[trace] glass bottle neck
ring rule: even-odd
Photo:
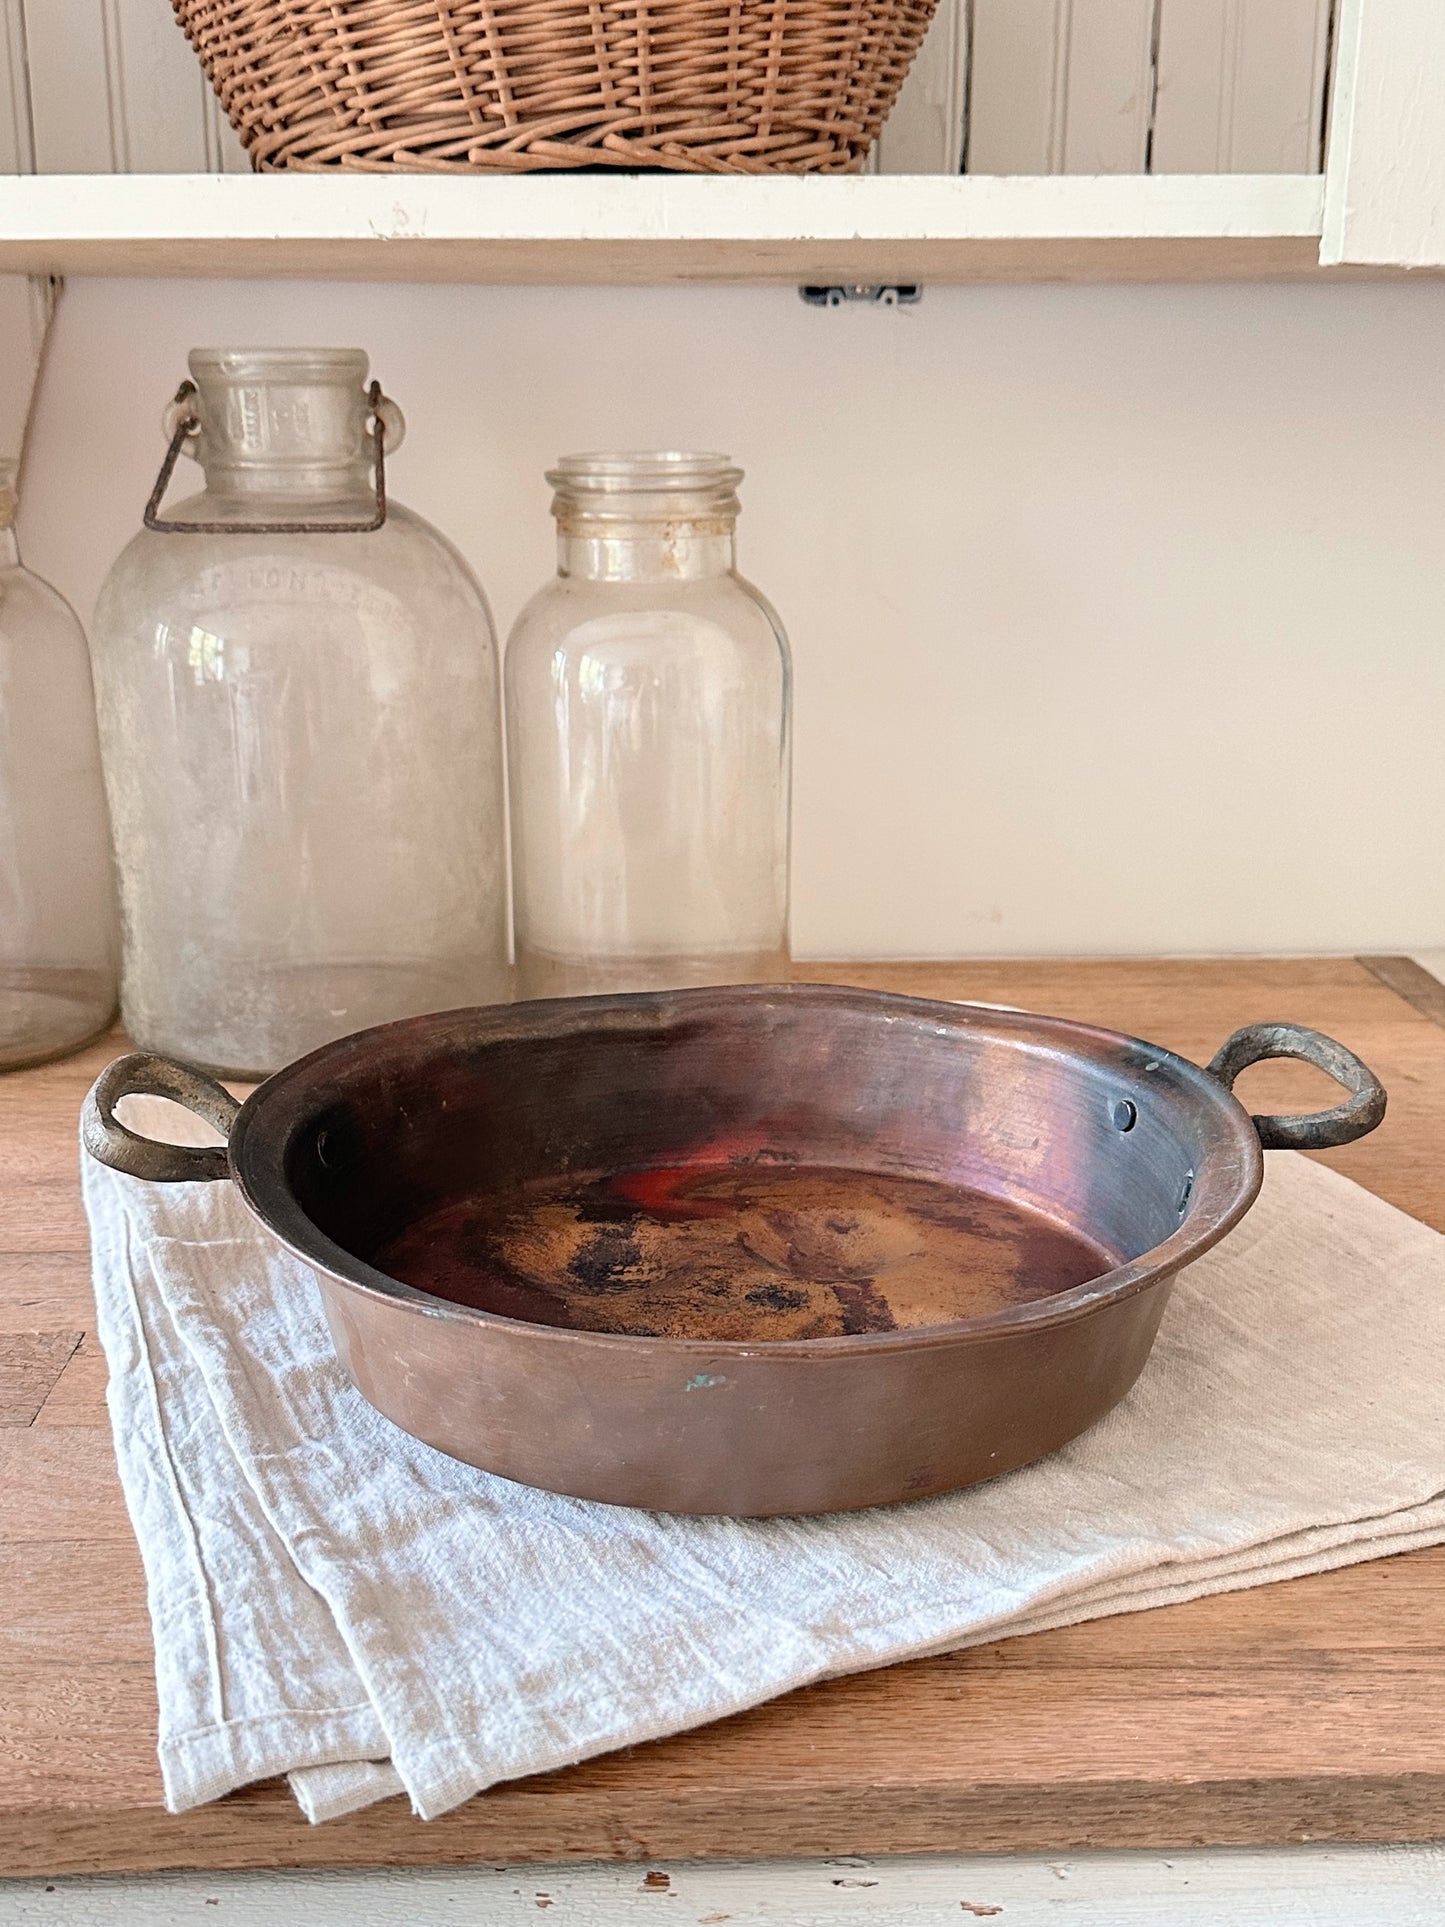
[[[232,463],[211,454],[202,460],[207,495],[221,502],[231,500],[254,506],[259,500],[305,506],[308,518],[314,519],[318,504],[366,504],[374,494],[374,480],[369,462],[268,463],[252,461]]]
[[[189,357],[199,432],[189,445],[204,470],[208,494],[223,499],[330,502],[365,497],[371,489],[371,446],[366,356],[355,350],[197,350]]]
[[[0,525],[0,569],[20,567],[20,558],[16,534],[12,524]]]
[[[715,521],[697,524],[669,522],[651,526],[624,529],[601,522],[589,523],[580,519],[558,530],[558,571],[561,577],[618,583],[696,580],[725,576],[736,568],[735,527]]]

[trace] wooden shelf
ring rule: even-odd
[[[1325,185],[1321,175],[1100,176],[1002,177],[942,175],[749,179],[591,173],[505,177],[164,175],[8,176],[0,180],[0,272],[476,281],[494,283],[826,283],[1244,279],[1318,276]]]
[[[156,1707],[143,1577],[117,1483],[103,1398],[105,1369],[95,1338],[76,1162],[76,1119],[85,1085],[123,1041],[113,1036],[71,1060],[5,1078],[0,1109],[0,1561],[6,1610],[0,1629],[0,1876],[189,1867],[419,1865],[855,1854],[1438,1837],[1445,1812],[1445,1547],[832,1680],[694,1732],[495,1788],[430,1824],[414,1820],[401,1799],[310,1829],[283,1783],[267,1783],[176,1818],[164,1813],[155,1755]],[[1445,1230],[1445,993],[1406,959],[800,965],[801,976],[1015,1004],[1132,1031],[1202,1060],[1239,1024],[1288,1017],[1349,1040],[1382,1075],[1392,1099],[1381,1130],[1325,1160],[1422,1220]],[[1306,1067],[1262,1066],[1249,1102],[1303,1109],[1318,1092]]]

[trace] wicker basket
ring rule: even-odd
[[[736,173],[856,171],[862,165],[924,35],[936,0],[173,0],[176,13],[258,169],[472,172],[608,166]]]

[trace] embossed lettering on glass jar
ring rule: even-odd
[[[494,1001],[508,994],[501,735],[495,641],[486,602],[466,565],[435,528],[382,494],[372,476],[378,428],[386,455],[399,445],[403,424],[394,404],[366,388],[367,357],[354,350],[198,350],[189,357],[195,392],[177,398],[170,427],[190,409],[196,427],[185,446],[203,465],[207,487],[137,536],[111,570],[96,613],[96,664],[104,759],[120,865],[124,927],[122,1010],[132,1037],[150,1049],[184,1051],[222,1074],[263,1074],[327,1040],[381,1021],[441,1008]]]
[[[512,835],[515,936],[519,995],[542,996],[779,979],[787,975],[790,770],[790,656],[781,623],[764,598],[735,572],[738,469],[719,454],[642,453],[566,456],[550,474],[558,529],[559,576],[528,603],[509,637],[505,675]]]

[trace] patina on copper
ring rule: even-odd
[[[595,1178],[562,1177],[463,1199],[421,1218],[372,1256],[385,1273],[448,1300],[534,1322],[643,1337],[786,1341],[945,1325],[1057,1293],[1107,1272],[1117,1258],[1082,1233],[1012,1200],[933,1180],[790,1163],[708,1146],[689,1163]]]
[[[235,1114],[225,1155],[162,1145],[126,1132],[113,1110],[126,1092],[156,1090],[227,1126],[232,1099],[198,1073],[140,1054],[106,1070],[86,1107],[86,1145],[108,1164],[162,1181],[233,1175],[253,1212],[316,1271],[338,1356],[363,1394],[397,1424],[449,1454],[525,1483],[588,1498],[676,1511],[758,1515],[861,1507],[951,1490],[1032,1460],[1076,1435],[1125,1395],[1145,1363],[1175,1275],[1234,1226],[1258,1194],[1264,1145],[1342,1143],[1379,1123],[1385,1094],[1366,1067],[1333,1041],[1284,1025],[1236,1033],[1208,1071],[1140,1041],[1059,1020],[829,987],[740,987],[529,1003],[416,1018],[331,1043],[267,1080]],[[1249,1118],[1228,1090],[1243,1065],[1279,1054],[1307,1057],[1348,1087],[1347,1102],[1314,1118]]]

